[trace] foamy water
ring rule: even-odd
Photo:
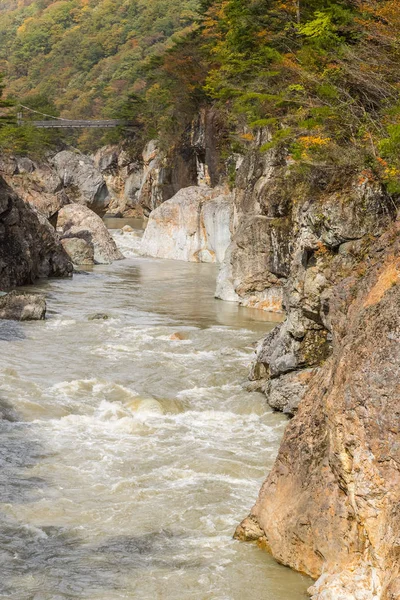
[[[261,314],[213,299],[216,268],[212,265],[195,265],[166,261],[154,261],[140,257],[140,232],[114,234],[129,259],[74,276],[74,280],[45,282],[37,288],[47,293],[49,312],[46,323],[5,323],[0,326],[1,364],[1,462],[0,546],[1,560],[0,597],[15,600],[113,599],[168,600],[301,600],[310,581],[276,564],[269,556],[254,546],[233,541],[232,534],[238,522],[247,514],[275,457],[286,421],[269,410],[262,395],[246,392],[243,388],[255,341],[273,326]]]

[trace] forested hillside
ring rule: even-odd
[[[119,116],[129,94],[141,92],[145,86],[142,69],[148,57],[162,52],[170,45],[174,33],[188,31],[192,25],[198,0],[81,0],[30,0],[18,1],[9,0],[0,2],[0,70],[7,74],[8,92],[20,100],[39,95],[47,97],[65,117]]]
[[[233,132],[228,150],[240,150],[253,141],[259,127],[268,127],[271,132],[271,145],[284,144],[292,158],[304,164],[310,161],[328,164],[341,164],[364,171],[364,177],[385,179],[393,192],[398,190],[400,135],[400,52],[399,48],[400,10],[399,0],[285,0],[60,0],[12,1],[1,2],[0,45],[0,70],[6,74],[9,94],[39,107],[45,105],[67,117],[122,117],[132,119],[146,138],[160,134],[168,143],[179,136],[201,104],[215,103],[224,114],[229,129]]]

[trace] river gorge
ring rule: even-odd
[[[275,459],[288,418],[267,407],[264,395],[244,389],[256,341],[272,329],[281,317],[214,299],[216,265],[145,258],[139,255],[141,231],[126,233],[115,229],[112,234],[126,258],[111,265],[98,265],[77,271],[72,280],[43,280],[28,290],[46,294],[48,309],[46,321],[21,323],[2,320],[0,331],[2,361],[1,410],[1,472],[0,537],[2,572],[0,596],[12,600],[115,600],[119,599],[268,600],[302,600],[312,580],[280,565],[253,544],[243,544],[231,538],[238,523],[247,512]],[[112,220],[109,225],[117,227],[120,221]]]

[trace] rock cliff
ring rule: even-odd
[[[399,504],[400,462],[399,446],[400,366],[399,338],[400,326],[400,222],[398,221],[372,245],[359,265],[359,271],[334,286],[330,293],[326,322],[332,334],[333,353],[311,379],[296,416],[288,425],[277,460],[248,519],[236,531],[240,539],[259,538],[264,546],[281,562],[319,579],[310,591],[315,600],[371,600],[399,598],[399,565],[397,547],[400,524]]]

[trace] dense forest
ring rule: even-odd
[[[294,160],[306,164],[310,161],[356,168],[367,178],[382,178],[393,192],[398,192],[400,144],[400,13],[398,0],[307,0],[170,0],[60,0],[10,1],[1,3],[0,44],[0,70],[6,75],[7,95],[32,107],[68,117],[121,117],[131,120],[138,138],[161,137],[170,143],[180,135],[200,106],[210,102],[216,105],[224,116],[229,132],[229,151],[238,151],[252,142],[260,128],[270,128],[271,140],[263,149],[282,144]],[[79,143],[89,146],[94,143],[93,134],[83,134]]]

